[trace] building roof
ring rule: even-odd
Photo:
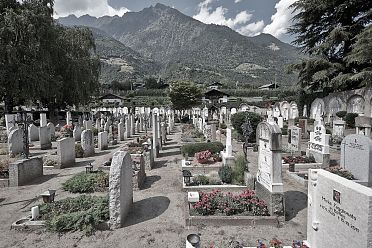
[[[204,95],[206,98],[213,97],[218,97],[229,96],[229,94],[228,94],[216,89],[211,89],[204,93]]]
[[[275,88],[279,88],[279,85],[278,84],[270,83],[272,84],[268,84],[260,86],[258,89],[270,89],[268,88],[272,89]]]
[[[219,82],[212,82],[214,83],[210,83],[209,86],[222,86],[223,84]]]
[[[114,94],[108,93],[110,94],[107,94],[103,96],[102,95],[99,99],[101,100],[108,99],[116,99],[125,100],[124,98]]]

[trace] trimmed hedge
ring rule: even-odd
[[[187,153],[189,157],[194,156],[195,153],[203,151],[208,150],[213,154],[218,153],[224,149],[224,145],[220,142],[210,142],[206,143],[202,143],[186,144],[181,147],[181,151],[183,156]]]
[[[347,113],[345,117],[345,121],[348,126],[352,128],[355,128],[355,118],[359,116],[358,114],[354,113]]]

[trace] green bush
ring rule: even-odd
[[[244,184],[244,172],[247,171],[247,163],[245,157],[242,155],[238,155],[236,158],[235,163],[233,167],[233,171],[232,180],[234,183],[240,184]]]
[[[282,135],[288,135],[288,129],[283,127],[284,128],[281,128]]]
[[[83,158],[84,156],[84,151],[81,145],[82,144],[75,144],[75,157],[78,158]]]
[[[83,195],[75,198],[68,198],[50,203],[40,205],[40,213],[42,220],[45,220],[48,230],[61,233],[63,232],[76,231],[84,231],[86,235],[92,235],[99,224],[109,220],[109,207],[108,197],[100,197]]]
[[[199,175],[195,177],[194,180],[194,184],[199,185],[209,185],[209,178],[207,176],[203,175]]]
[[[224,123],[220,123],[219,126],[219,128],[224,129],[228,128],[226,127],[228,126]]]
[[[347,111],[340,111],[336,113],[336,116],[342,119],[345,119],[343,118],[347,115]]]
[[[182,146],[181,151],[183,156],[187,155],[186,154],[191,157],[195,155],[194,154],[198,152],[203,151],[209,150],[212,154],[218,153],[224,149],[224,145],[220,142],[209,142],[207,143],[202,143],[186,144]]]
[[[345,121],[348,126],[352,128],[355,128],[355,118],[358,117],[358,114],[354,113],[347,113],[345,117]]]
[[[92,128],[92,131],[94,136],[98,136],[98,129],[96,128]]]
[[[229,166],[224,166],[220,168],[218,172],[220,178],[223,183],[227,183],[230,184],[232,182],[233,176],[233,171],[231,167]]]
[[[253,130],[253,131],[249,139],[250,142],[254,143],[256,139],[256,130],[258,125],[262,120],[261,116],[259,114],[251,112],[238,112],[240,113],[233,114],[231,118],[231,121],[232,125],[237,132],[242,136],[243,134],[242,125],[245,121],[246,116],[249,116]]]
[[[105,188],[109,186],[109,178],[107,173],[101,172],[91,173],[87,173],[83,172],[83,173],[78,174],[68,180],[62,184],[63,189],[72,193],[92,193],[96,191],[101,191],[105,189]]]

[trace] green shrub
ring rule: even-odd
[[[96,128],[92,128],[92,131],[94,136],[98,136],[98,129]]]
[[[81,145],[82,144],[75,144],[75,157],[78,158],[83,158],[84,156],[84,151]]]
[[[207,176],[203,175],[199,175],[194,178],[194,183],[197,185],[209,185],[209,178]]]
[[[232,178],[234,183],[240,184],[244,184],[244,172],[247,171],[247,162],[244,156],[242,155],[238,155],[236,158],[235,163],[233,167],[233,173]]]
[[[197,152],[209,150],[212,154],[218,153],[224,149],[224,145],[220,142],[210,142],[206,143],[202,143],[186,144],[182,146],[181,151],[183,156],[187,155],[186,154],[191,157]]]
[[[92,193],[96,191],[101,191],[105,189],[105,187],[108,187],[109,180],[107,179],[109,178],[107,173],[101,172],[91,173],[87,173],[83,172],[83,173],[78,174],[68,180],[62,184],[64,190],[73,193]]]
[[[342,119],[345,119],[343,118],[347,115],[347,111],[340,111],[336,113],[336,116]]]
[[[49,166],[53,167],[57,165],[57,161],[56,161],[52,159],[48,159],[50,158],[46,159],[43,163],[43,166]]]
[[[352,128],[356,127],[355,126],[355,118],[358,117],[358,114],[354,113],[347,113],[345,117],[345,121],[348,126]]]
[[[231,118],[231,121],[232,125],[237,132],[241,135],[243,135],[242,125],[245,121],[246,116],[248,116],[250,119],[251,124],[253,129],[253,131],[249,139],[250,142],[254,143],[256,138],[256,130],[258,125],[262,120],[261,116],[259,114],[252,112],[238,112],[240,113],[233,114]]]
[[[220,123],[219,126],[219,128],[224,129],[228,128],[226,127],[228,126],[224,123]]]
[[[220,168],[218,173],[220,178],[223,183],[227,183],[230,184],[232,182],[233,172],[232,168],[229,166],[224,166]]]
[[[50,203],[40,205],[40,212],[42,220],[45,220],[48,230],[61,233],[63,232],[76,231],[83,231],[87,235],[92,235],[99,224],[109,220],[108,197],[101,197],[84,195],[74,198],[68,198]]]
[[[281,128],[282,135],[288,135],[288,129],[283,127],[284,128]]]

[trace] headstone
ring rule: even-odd
[[[230,166],[234,164],[235,159],[232,153],[232,143],[231,130],[230,128],[226,128],[226,143],[225,150],[226,151],[222,152],[222,161],[224,165],[228,165]]]
[[[127,136],[127,138],[131,137],[131,130],[129,116],[128,114],[125,119],[125,128]]]
[[[30,124],[28,130],[29,136],[29,140],[30,142],[34,141],[38,141],[39,139],[39,131],[37,127],[33,124]]]
[[[358,182],[366,186],[372,186],[372,140],[365,136],[354,134],[345,137],[341,144],[341,161],[340,166],[351,172]]]
[[[289,128],[288,144],[288,148],[293,152],[300,152],[301,150],[301,128],[295,127],[297,126],[293,126]]]
[[[309,170],[308,194],[307,240],[305,244],[309,247],[372,247],[372,224],[371,220],[372,214],[372,189],[366,187],[321,169]]]
[[[301,134],[303,135],[300,135],[304,138],[308,138],[307,127],[307,119],[299,119],[299,128],[301,128]]]
[[[20,129],[16,129],[11,131],[8,137],[8,145],[9,155],[13,156],[24,153],[25,152],[24,150],[23,135],[23,131]]]
[[[157,158],[159,154],[158,141],[158,132],[157,119],[158,117],[155,113],[153,116],[152,134],[152,149],[154,156],[154,158]]]
[[[98,131],[99,133],[101,130],[101,123],[99,118],[96,119],[96,123],[95,127]]]
[[[14,162],[9,165],[9,185],[10,187],[21,186],[25,185],[30,182],[38,178],[42,178],[43,174],[43,161],[41,157],[35,157],[28,159],[24,159],[18,160]]]
[[[215,142],[216,140],[216,125],[217,124],[213,123],[211,125],[211,142]]]
[[[84,152],[84,157],[88,157],[94,155],[94,141],[93,132],[90,130],[84,130],[81,135],[81,145]]]
[[[282,178],[282,158],[281,154],[282,148],[282,136],[281,131],[278,125],[265,122],[262,122],[258,125],[256,134],[259,147],[258,156],[258,166],[256,190],[259,197],[267,203],[270,215],[284,216],[284,198]]]
[[[57,153],[58,159],[57,168],[61,169],[64,168],[73,166],[75,162],[75,142],[74,138],[67,137],[59,140],[57,140]]]
[[[47,126],[42,126],[44,127],[39,127],[39,132],[40,146],[41,150],[45,150],[50,149],[52,148],[51,137],[49,130]]]
[[[278,119],[277,123],[280,128],[283,128],[284,126],[284,122],[283,117],[279,116],[278,118],[277,116],[277,121]]]
[[[73,133],[73,137],[75,140],[76,141],[81,141],[81,138],[82,130],[80,126],[76,125],[74,128]]]
[[[310,132],[310,140],[308,143],[308,147],[306,151],[306,154],[308,157],[312,155],[317,163],[322,163],[322,168],[326,168],[329,167],[330,158],[329,145],[330,135],[326,134],[326,130],[324,126],[319,122],[314,128],[314,132]]]
[[[165,145],[166,143],[167,138],[166,137],[166,125],[163,121],[163,123],[161,123],[161,137],[162,145]]]
[[[133,173],[132,168],[132,162],[130,154],[126,152],[122,151],[117,151],[113,156],[112,162],[110,167],[109,184],[109,204],[110,222],[111,226],[115,229],[122,227],[133,203],[133,186],[132,177]]]
[[[87,120],[83,121],[83,126],[85,130],[89,130],[88,129],[92,130],[93,126],[92,121],[90,120]]]
[[[118,124],[118,140],[120,141],[124,141],[124,124],[125,123],[121,122]]]
[[[104,126],[104,131],[109,132],[109,128],[110,126],[109,122],[106,122]]]
[[[10,130],[11,128],[16,126],[16,115],[14,114],[5,114],[5,121],[8,134],[10,134]]]
[[[69,111],[67,112],[66,113],[66,124],[68,125],[72,125],[73,124],[72,121],[71,112]]]
[[[40,127],[43,127],[47,126],[47,122],[46,113],[40,113]]]
[[[341,120],[336,120],[334,121],[333,122],[333,131],[332,133],[333,137],[337,137],[342,138],[344,137],[344,133],[345,127],[346,126],[345,121]]]
[[[49,132],[51,137],[55,137],[55,127],[53,123],[49,122],[47,125],[48,129]]]
[[[98,135],[98,149],[101,150],[106,150],[108,147],[108,134],[105,130],[104,132],[99,132]]]

